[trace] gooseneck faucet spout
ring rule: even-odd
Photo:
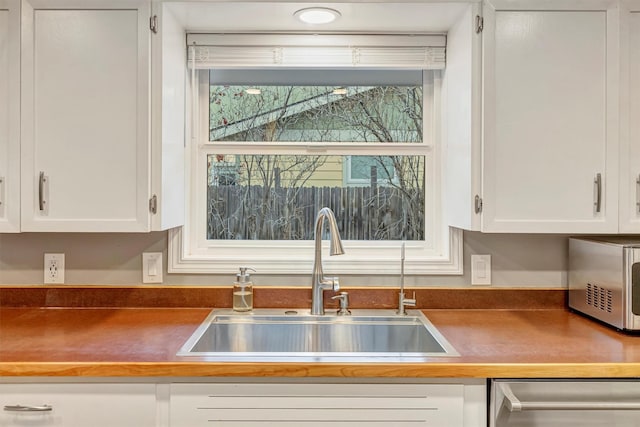
[[[341,255],[345,253],[341,240],[335,217],[333,211],[326,206],[318,212],[315,223],[314,239],[315,243],[315,250],[314,263],[312,277],[312,300],[311,315],[324,315],[324,302],[323,293],[325,289],[339,290],[339,281],[337,277],[324,277],[322,262],[322,234],[325,218],[328,222],[330,233],[330,255]]]

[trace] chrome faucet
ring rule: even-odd
[[[315,253],[313,270],[312,275],[312,298],[311,315],[324,315],[324,290],[327,289],[339,290],[339,281],[337,277],[324,277],[322,262],[322,233],[325,218],[328,222],[330,233],[330,255],[341,255],[345,253],[341,241],[334,213],[327,207],[323,207],[318,213],[316,218],[314,235],[315,247]]]

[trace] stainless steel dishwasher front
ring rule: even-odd
[[[572,379],[568,380],[556,379],[541,380],[500,379],[491,381],[490,418],[490,427],[588,427],[592,426],[623,427],[640,427],[640,379],[594,379],[582,380]]]

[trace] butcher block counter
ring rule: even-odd
[[[205,297],[201,294],[191,295],[189,290],[102,288],[86,287],[74,288],[0,287],[0,376],[67,377],[252,377],[453,378],[551,378],[640,377],[640,337],[623,334],[564,308],[565,291],[485,291],[419,290],[418,301],[428,301],[419,306],[428,318],[461,355],[456,357],[433,357],[422,363],[304,363],[300,362],[240,363],[211,362],[199,357],[180,357],[175,354],[216,305],[225,306],[228,289],[198,291],[216,294]],[[384,308],[392,303],[395,294],[386,289],[373,292],[369,290],[353,290],[355,306],[363,306],[375,303]],[[294,307],[292,299],[277,295],[270,305]],[[303,301],[307,297],[306,290],[283,292],[289,296],[301,293]],[[276,296],[265,289],[263,298]]]

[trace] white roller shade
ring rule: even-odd
[[[443,69],[445,65],[445,53],[446,37],[442,35],[412,36],[398,35],[372,35],[364,36],[340,35],[248,35],[190,34],[187,39],[189,64],[197,69],[255,67],[308,67],[349,68],[353,67],[372,68]]]

